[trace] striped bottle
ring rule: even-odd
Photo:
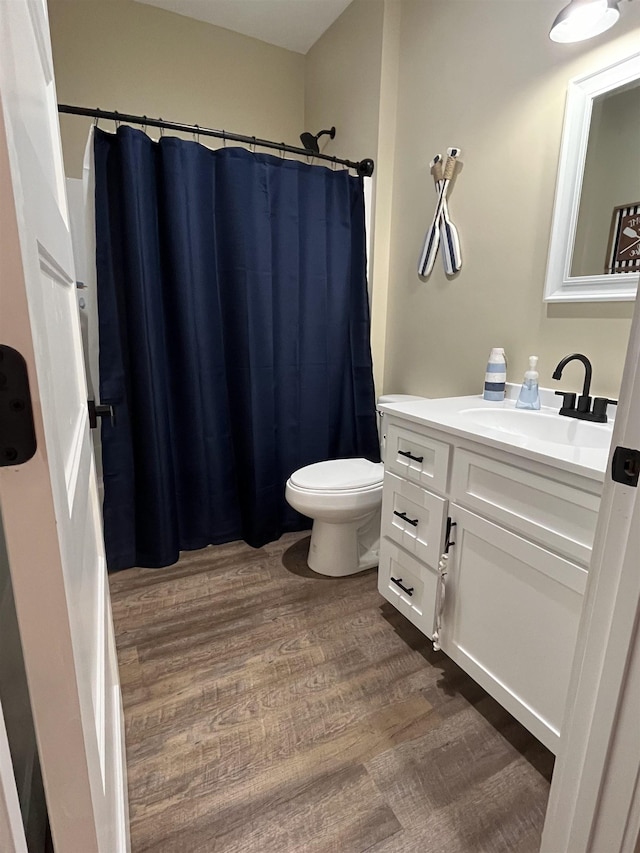
[[[506,370],[506,361],[503,348],[492,348],[485,374],[484,392],[483,396],[485,400],[494,401],[500,401],[504,400],[505,394]]]

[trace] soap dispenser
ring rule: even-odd
[[[538,379],[539,375],[537,370],[538,356],[529,356],[529,368],[525,373],[521,389],[516,404],[516,408],[534,410],[540,410],[540,403],[538,383]]]

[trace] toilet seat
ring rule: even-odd
[[[290,484],[299,490],[326,493],[330,492],[339,494],[364,492],[381,486],[383,479],[383,464],[371,462],[363,458],[350,458],[344,459],[330,460],[311,464],[295,471],[290,478]]]

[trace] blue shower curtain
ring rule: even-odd
[[[167,566],[179,559],[179,552],[242,538],[257,548],[286,532],[310,527],[284,500],[285,481],[296,468],[322,459],[355,456],[379,460],[369,335],[370,329],[366,282],[363,180],[340,171],[234,148],[213,151],[198,143],[165,136],[155,143],[141,131],[122,126],[115,135],[95,130],[96,238],[100,347],[100,402],[114,406],[114,422],[103,422],[104,526],[109,569]]]

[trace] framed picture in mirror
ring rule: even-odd
[[[640,271],[640,201],[630,204],[617,206],[613,211],[605,269],[605,274],[632,272]]]

